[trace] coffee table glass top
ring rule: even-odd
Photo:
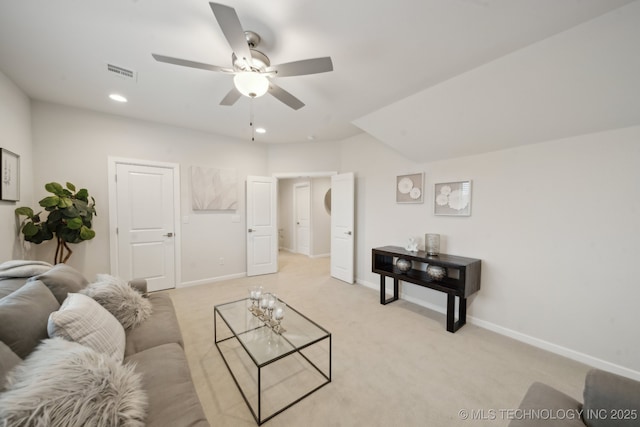
[[[328,337],[330,333],[291,307],[287,305],[281,325],[286,330],[280,334],[275,333],[248,310],[251,305],[249,298],[215,306],[215,310],[221,317],[244,347],[257,366],[261,366],[319,341]]]

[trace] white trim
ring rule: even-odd
[[[287,173],[273,173],[272,176],[278,179],[286,179],[305,178],[309,178],[328,177],[339,174],[335,171],[324,171],[322,172],[307,172],[291,173],[293,172]]]
[[[241,272],[243,273],[239,273],[212,278],[195,280],[196,281],[190,281],[181,283],[178,287],[180,288],[196,286],[207,284],[224,281],[247,277],[246,272]]]
[[[520,332],[468,315],[467,322],[499,334],[550,352],[587,365],[640,381],[640,372],[571,349]],[[446,307],[433,304],[411,297],[407,297],[404,293],[400,292],[399,298],[404,300],[426,308],[446,315]],[[379,292],[379,284],[374,284],[370,282],[358,279],[355,283],[373,289]]]
[[[173,163],[108,156],[108,186],[109,208],[109,229],[110,251],[110,271],[112,275],[117,275],[118,270],[117,257],[118,252],[117,219],[116,185],[115,177],[118,164],[126,164],[155,167],[168,168],[173,170],[174,210],[175,260],[175,273],[174,282],[177,286],[181,279],[181,238],[180,203],[181,199],[180,184],[180,167],[178,163]]]
[[[327,257],[330,257],[331,255],[330,253],[327,253],[323,254],[319,254],[310,256],[311,259]]]

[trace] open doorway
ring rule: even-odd
[[[280,251],[310,256],[310,258],[329,257],[331,252],[331,221],[330,210],[326,205],[327,194],[331,188],[331,179],[329,175],[324,176],[285,178],[279,178],[278,183],[278,244]]]

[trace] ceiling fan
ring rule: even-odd
[[[296,61],[272,66],[268,57],[263,53],[255,49],[260,43],[260,36],[254,32],[243,30],[235,9],[218,3],[210,2],[210,6],[219,25],[232,50],[232,66],[228,68],[155,54],[151,55],[158,61],[188,67],[226,73],[234,74],[234,86],[222,100],[219,105],[231,106],[243,95],[253,98],[259,97],[268,92],[278,100],[295,110],[302,108],[305,104],[294,96],[274,83],[270,78],[306,75],[333,71],[333,65],[330,57],[325,57]]]

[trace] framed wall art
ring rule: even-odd
[[[435,184],[434,199],[434,211],[435,215],[471,216],[471,181],[459,181],[457,182],[439,183]]]
[[[396,203],[423,203],[424,183],[424,173],[414,173],[416,174],[401,175],[396,178]]]
[[[192,210],[233,210],[237,209],[237,174],[236,169],[230,169],[210,168],[195,166],[191,166],[191,176]]]
[[[0,200],[9,201],[19,201],[19,180],[20,176],[19,165],[19,160],[20,156],[3,148],[0,148]]]

